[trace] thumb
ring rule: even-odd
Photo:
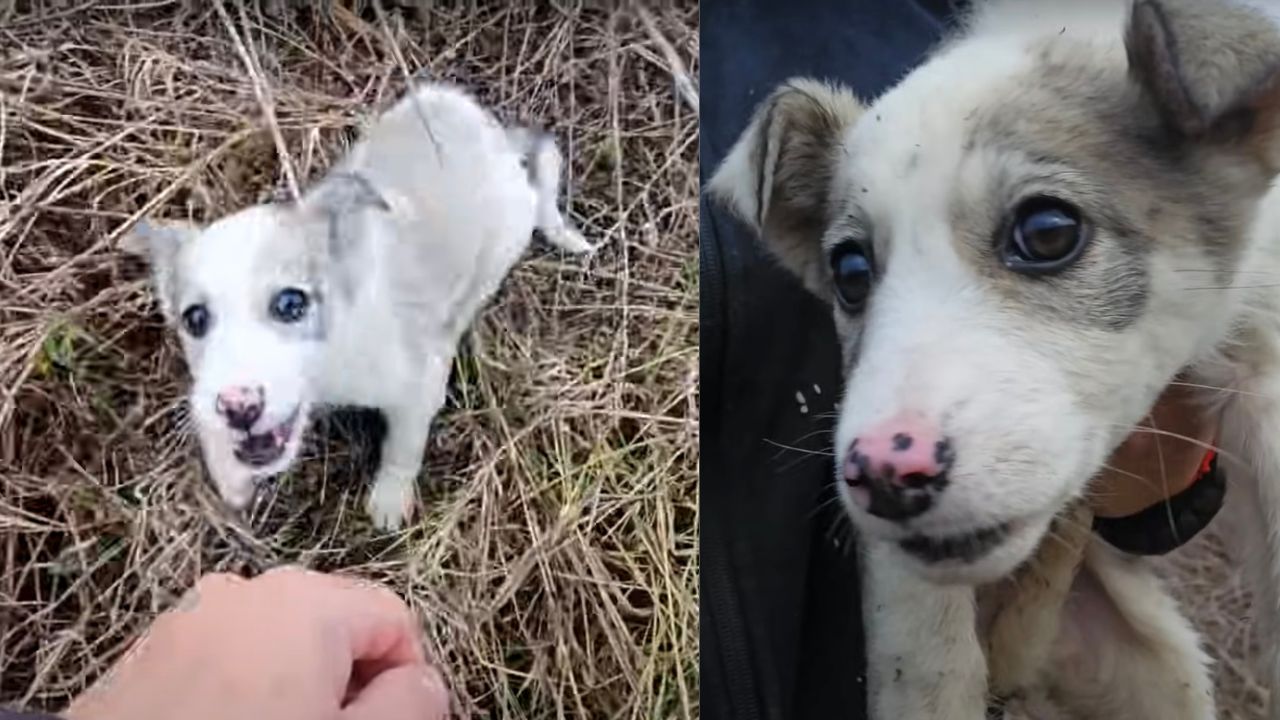
[[[339,716],[341,720],[445,720],[449,715],[449,695],[440,673],[429,665],[416,664],[396,667],[383,672],[372,679],[343,710]]]

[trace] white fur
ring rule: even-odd
[[[201,230],[145,224],[139,231],[149,242],[158,293],[167,313],[180,327],[183,309],[202,302],[213,316],[210,332],[198,339],[179,329],[194,380],[190,400],[210,474],[224,499],[240,508],[252,498],[255,481],[285,470],[296,458],[310,408],[317,405],[355,405],[383,410],[388,430],[367,510],[379,527],[397,529],[411,513],[430,423],[445,400],[446,383],[460,337],[524,252],[536,227],[554,245],[574,253],[592,249],[557,210],[562,160],[552,140],[518,128],[505,128],[463,91],[444,85],[426,85],[414,90],[377,120],[341,163],[295,206],[259,206],[242,210]],[[215,408],[218,392],[234,386],[263,387],[266,409],[252,429],[255,435],[278,425],[299,407],[301,414],[279,460],[255,468],[237,459],[233,451],[245,435],[231,430]],[[305,322],[286,328],[265,313],[273,293],[286,286],[306,290],[313,301]]]
[[[1131,356],[1152,360],[1125,363],[1123,352],[1094,366],[1087,351],[1070,352],[1072,345],[1087,347],[1089,330],[1048,326],[1016,336],[1009,335],[982,284],[946,244],[951,199],[990,170],[979,158],[961,156],[963,126],[952,111],[921,112],[920,108],[968,108],[992,105],[1030,61],[1025,48],[1047,28],[1087,35],[1099,53],[1123,58],[1121,40],[1125,3],[1090,0],[1080,3],[998,2],[981,11],[967,40],[944,50],[877,101],[845,138],[846,154],[859,160],[845,165],[844,187],[864,185],[893,190],[876,196],[876,224],[894,230],[890,273],[876,291],[879,311],[861,330],[861,361],[845,392],[834,445],[841,450],[868,425],[904,409],[960,413],[952,422],[975,431],[965,439],[971,464],[960,458],[945,505],[911,530],[943,536],[1011,521],[1016,529],[1000,548],[973,564],[924,564],[895,548],[905,529],[871,516],[853,502],[846,485],[838,483],[845,504],[864,536],[879,549],[870,553],[870,574],[895,586],[873,592],[901,598],[868,612],[868,644],[872,663],[894,656],[909,675],[895,683],[871,675],[876,718],[982,718],[986,707],[985,674],[978,671],[977,638],[961,628],[973,625],[972,585],[1002,578],[1035,552],[1055,514],[1081,494],[1099,466],[1149,408],[1153,389],[1167,382],[1196,347],[1213,347],[1228,330],[1235,303],[1227,303],[1206,322],[1177,303],[1151,309],[1151,323],[1163,323],[1176,344],[1154,352],[1135,336]],[[1147,621],[1140,640],[1116,634],[1089,633],[1094,644],[1080,646],[1079,633],[1099,620],[1069,615],[1053,663],[1055,701],[1068,701],[1081,718],[1161,717],[1206,720],[1215,716],[1205,658],[1193,633],[1148,571],[1133,566],[1126,575],[1095,552],[1090,561],[1109,593],[1127,603],[1128,617]],[[1083,414],[1067,390],[1072,375],[1095,375],[1112,387],[1113,416]],[[1177,272],[1179,268],[1206,266],[1204,259],[1191,255],[1152,267],[1152,284],[1204,283]],[[920,153],[915,171],[902,172],[912,153]],[[1089,672],[1097,662],[1105,662],[1110,673]],[[993,471],[991,457],[1004,458],[1004,466]],[[1182,302],[1207,302],[1188,292]],[[914,573],[886,571],[906,564]],[[1177,681],[1161,673],[1175,668]]]
[[[970,153],[963,119],[972,109],[999,107],[1002,97],[1024,81],[1044,38],[1062,34],[1084,39],[1094,56],[1124,66],[1127,0],[994,0],[979,7],[963,40],[949,43],[868,108],[841,136],[831,198],[858,197],[877,235],[878,262],[885,264],[865,320],[834,312],[842,338],[856,338],[856,368],[849,377],[834,438],[837,458],[870,426],[904,412],[942,419],[964,437],[944,500],[906,526],[874,517],[857,504],[843,481],[836,485],[866,545],[864,615],[868,641],[872,718],[977,719],[985,716],[987,676],[973,588],[1005,577],[1037,552],[1054,517],[1083,495],[1087,484],[1177,372],[1189,371],[1192,381],[1227,389],[1204,397],[1223,417],[1223,463],[1232,487],[1228,510],[1241,533],[1257,583],[1268,680],[1274,699],[1269,717],[1280,720],[1280,434],[1280,245],[1280,190],[1264,199],[1254,235],[1237,267],[1249,271],[1241,291],[1201,292],[1211,262],[1198,246],[1164,247],[1147,262],[1151,298],[1137,328],[1119,331],[1021,321],[1005,311],[980,274],[962,260],[950,239],[956,201],[982,189],[998,164],[981,149]],[[1214,718],[1209,661],[1192,629],[1146,564],[1109,551],[1095,541],[1065,609],[1050,663],[1036,686],[1024,689],[1086,718]],[[711,183],[711,192],[757,230],[770,197],[778,144],[756,121],[735,146]],[[945,537],[1003,523],[1015,528],[1001,547],[975,562],[923,563],[896,546],[907,535]],[[1088,385],[1099,399],[1088,405],[1072,394]],[[823,241],[828,248],[846,239],[831,230]]]

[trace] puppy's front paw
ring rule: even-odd
[[[596,248],[574,227],[567,224],[561,227],[544,231],[550,243],[555,246],[571,254],[592,254]]]
[[[366,508],[376,527],[382,531],[398,531],[412,515],[416,498],[415,487],[416,475],[402,473],[387,472],[379,474],[367,499]]]

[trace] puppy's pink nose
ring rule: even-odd
[[[217,412],[223,416],[229,426],[233,429],[249,432],[255,422],[262,414],[264,403],[264,392],[262,387],[234,386],[223,389],[217,396],[215,404]]]
[[[846,455],[843,471],[845,481],[854,491],[854,499],[872,515],[896,522],[904,521],[922,514],[932,506],[935,496],[943,491],[948,483],[947,473],[954,461],[954,452],[951,441],[944,436],[939,426],[918,414],[901,414],[868,429],[852,441]]]

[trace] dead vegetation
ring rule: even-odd
[[[1255,656],[1258,651],[1257,637],[1254,631],[1254,607],[1237,570],[1239,566],[1226,552],[1220,538],[1213,531],[1206,531],[1182,549],[1157,562],[1173,593],[1204,639],[1206,649],[1215,662],[1214,673],[1219,719],[1224,720],[1256,720],[1266,717],[1268,693],[1265,680],[1259,673]],[[1225,516],[1219,516],[1217,523],[1223,523]]]
[[[287,562],[386,581],[420,610],[431,651],[443,660],[462,713],[487,717],[697,717],[697,376],[696,147],[697,12],[695,3],[636,11],[566,3],[424,3],[405,9],[388,2],[0,2],[0,703],[56,710],[102,671],[152,617],[205,571],[253,572]],[[577,224],[604,249],[585,264],[536,247],[481,318],[455,370],[449,406],[439,420],[429,452],[421,520],[405,534],[381,538],[369,528],[360,503],[368,471],[360,423],[332,422],[317,431],[305,463],[261,494],[246,518],[227,514],[206,482],[183,413],[184,367],[150,297],[143,263],[117,250],[122,231],[144,214],[205,220],[271,197],[285,198],[322,172],[370,115],[390,104],[416,72],[463,83],[507,118],[535,122],[556,131],[571,162],[569,207]]]

